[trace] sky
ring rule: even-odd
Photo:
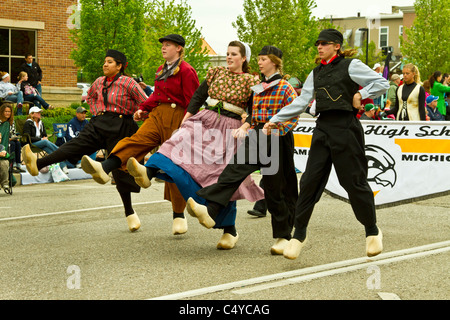
[[[234,40],[238,40],[236,29],[232,28],[232,22],[236,21],[237,17],[244,14],[243,7],[244,0],[187,0],[192,9],[192,17],[196,22],[197,29],[202,29],[202,33],[206,40],[210,45],[218,54],[225,55],[228,43]],[[371,0],[316,0],[317,7],[313,10],[313,15],[319,18],[329,17],[331,15],[334,17],[345,17],[356,16],[359,11],[362,16],[372,16],[376,13],[391,13],[392,6],[409,6],[414,4],[414,0],[379,0],[375,1]]]

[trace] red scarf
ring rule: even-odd
[[[327,61],[323,59],[321,60],[321,64],[326,65],[330,63],[338,57],[337,53],[336,55],[331,58],[327,63]]]

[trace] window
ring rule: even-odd
[[[24,62],[24,57],[26,53],[31,53],[34,58],[36,54],[37,36],[36,31],[32,30],[15,29],[5,28],[0,28],[0,71],[5,71],[11,74],[11,82],[16,82],[20,67]]]
[[[388,46],[388,37],[389,27],[380,27],[379,32],[379,48],[386,47]]]

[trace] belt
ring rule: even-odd
[[[206,101],[209,107],[217,107],[215,108],[220,109],[222,108],[238,115],[243,115],[241,114],[245,113],[245,110],[239,107],[234,105],[220,100],[209,98]]]
[[[102,111],[98,113],[97,112],[96,116],[109,115],[118,116],[116,117],[123,118],[131,118],[134,116],[132,115],[128,115],[120,114],[113,112],[106,111]]]
[[[164,106],[169,106],[174,109],[178,106],[174,103],[161,103],[157,106],[166,105]]]

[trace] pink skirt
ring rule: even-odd
[[[188,172],[191,176],[200,186],[205,187],[217,182],[219,176],[237,151],[238,145],[238,141],[232,137],[232,130],[239,128],[242,124],[240,120],[234,119],[223,115],[219,116],[216,112],[208,110],[202,110],[184,122],[181,126],[160,148],[158,152],[164,155]],[[242,199],[246,199],[252,202],[255,202],[264,198],[264,190],[258,186],[249,175],[241,184],[237,191],[234,194],[231,201]]]

